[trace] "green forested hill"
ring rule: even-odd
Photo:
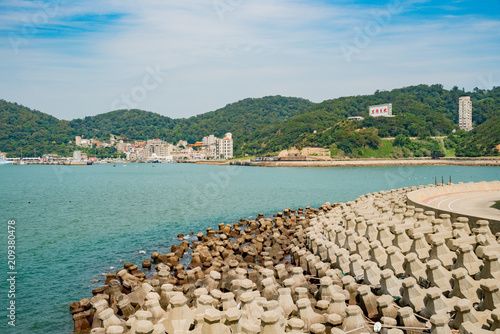
[[[457,135],[456,155],[464,157],[469,156],[479,156],[483,155],[487,156],[492,155],[498,155],[500,147],[500,116],[497,116],[486,121],[470,132],[471,133],[462,134],[462,139]]]
[[[275,96],[260,98],[251,98],[230,104],[220,109],[186,119],[174,119],[151,112],[140,110],[119,110],[69,121],[61,121],[49,115],[25,107],[17,104],[0,100],[0,150],[19,157],[22,148],[25,156],[27,152],[42,154],[47,153],[67,154],[75,148],[67,143],[74,140],[74,136],[79,135],[89,138],[108,139],[110,134],[121,136],[129,140],[141,140],[155,138],[160,138],[170,142],[175,142],[182,139],[192,143],[199,140],[204,136],[212,134],[222,136],[227,132],[232,132],[236,144],[241,142],[242,137],[266,125],[280,123],[312,106],[312,102],[299,98]]]
[[[225,133],[229,132],[233,133],[234,147],[241,147],[244,137],[265,126],[284,123],[289,119],[313,106],[313,103],[305,99],[276,96],[270,96],[257,99],[249,98],[226,106],[220,109],[186,119],[179,119],[170,136],[176,141],[182,139],[186,140],[191,143],[202,139],[202,137],[213,134],[219,137],[223,137]]]
[[[170,142],[176,142],[180,140],[187,140],[190,144],[200,140],[205,136],[212,134],[222,138],[226,132],[231,132],[236,145],[241,145],[241,139],[245,136],[266,125],[281,123],[312,106],[312,102],[299,98],[276,96],[269,96],[261,98],[249,98],[233,103],[214,111],[191,117],[187,119],[174,119],[154,113],[140,110],[119,110],[91,117],[73,120],[69,124],[75,132],[90,138],[109,138],[109,134],[119,135],[131,140],[141,140],[155,138],[160,138]]]
[[[72,130],[66,121],[61,121],[54,117],[38,111],[30,109],[21,105],[0,100],[0,151],[10,153],[16,156],[20,156],[22,151],[23,156],[31,156],[54,152],[64,152],[68,141],[72,140]]]
[[[117,110],[94,116],[89,116],[82,119],[76,119],[69,122],[69,125],[75,134],[90,138],[109,139],[110,134],[121,136],[132,140],[135,139],[140,140],[158,138],[167,138],[171,132],[171,129],[177,124],[175,120],[162,115],[147,111],[134,109],[130,110]]]
[[[465,92],[455,87],[450,90],[443,89],[442,85],[419,85],[386,91],[378,91],[371,95],[343,97],[316,104],[304,99],[278,96],[245,99],[211,112],[184,119],[174,119],[151,112],[140,110],[119,110],[69,121],[62,121],[41,112],[29,109],[20,105],[0,100],[0,150],[19,157],[22,148],[24,155],[51,153],[68,154],[75,148],[67,142],[74,140],[74,136],[81,135],[87,138],[109,139],[109,133],[131,140],[158,138],[174,143],[181,139],[193,143],[212,133],[220,138],[227,132],[233,132],[235,155],[275,153],[291,147],[318,146],[355,157],[370,154],[379,155],[381,148],[393,156],[420,156],[449,150],[459,155],[474,155],[497,154],[492,148],[500,143],[500,136],[497,125],[500,115],[500,87],[487,91],[476,89],[472,92]],[[459,131],[448,140],[439,142],[428,140],[429,136],[449,135],[458,128],[458,98],[465,95],[471,96],[473,104],[473,121],[477,126],[486,123],[470,133]],[[395,117],[389,118],[382,117],[374,118],[368,116],[368,105],[392,103]],[[397,137],[395,154],[392,143],[381,141],[380,137]],[[347,121],[347,116],[365,116],[364,121]],[[419,137],[418,141],[410,141],[409,137]]]
[[[500,86],[490,91],[482,91],[477,89],[473,92],[464,92],[455,87],[451,90],[443,89],[441,85],[419,85],[361,96],[345,97],[325,101],[316,105],[283,123],[265,127],[246,137],[245,142],[238,150],[259,154],[265,154],[293,147],[316,146],[337,148],[342,141],[351,143],[351,149],[366,147],[369,136],[377,135],[381,137],[395,137],[399,135],[410,137],[422,137],[445,135],[458,128],[458,100],[460,96],[469,95],[473,103],[473,121],[479,124],[490,118],[500,115]],[[395,117],[389,118],[382,117],[374,118],[368,116],[368,106],[384,103],[392,103]],[[352,130],[352,125],[347,126],[345,122],[348,116],[363,116],[366,120],[354,122],[356,128]],[[359,139],[362,133],[367,138]],[[372,129],[360,131],[362,129]]]

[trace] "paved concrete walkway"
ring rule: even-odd
[[[464,192],[441,195],[424,199],[422,202],[432,207],[442,210],[490,219],[500,220],[500,210],[490,207],[495,204],[495,202],[500,201],[500,191],[471,191],[469,192]]]

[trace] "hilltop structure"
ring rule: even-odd
[[[473,129],[472,124],[472,101],[471,101],[469,96],[464,96],[459,98],[459,128],[467,131],[471,131]]]
[[[392,103],[388,103],[384,104],[377,105],[371,106],[369,106],[369,115],[373,117],[377,117],[381,116],[388,117],[393,117],[392,112]]]

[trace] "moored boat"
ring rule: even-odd
[[[8,161],[1,158],[0,159],[0,165],[12,165],[13,163],[12,161]]]

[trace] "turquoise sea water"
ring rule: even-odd
[[[287,207],[294,208],[309,206],[316,207],[326,202],[340,202],[352,200],[363,194],[407,186],[434,183],[434,178],[463,182],[500,180],[500,167],[467,167],[451,166],[323,168],[270,168],[176,164],[107,164],[94,166],[0,166],[0,233],[2,280],[0,287],[0,333],[72,333],[73,323],[69,310],[70,303],[91,296],[91,290],[100,286],[104,277],[99,274],[111,271],[108,267],[120,268],[120,261],[131,261],[138,265],[155,251],[168,254],[172,245],[177,243],[177,233],[200,232],[221,222],[228,223],[255,216],[260,212],[272,214]],[[7,278],[7,223],[9,219],[16,219],[16,327],[7,326],[8,289]],[[101,283],[90,283],[91,279],[101,279]]]

